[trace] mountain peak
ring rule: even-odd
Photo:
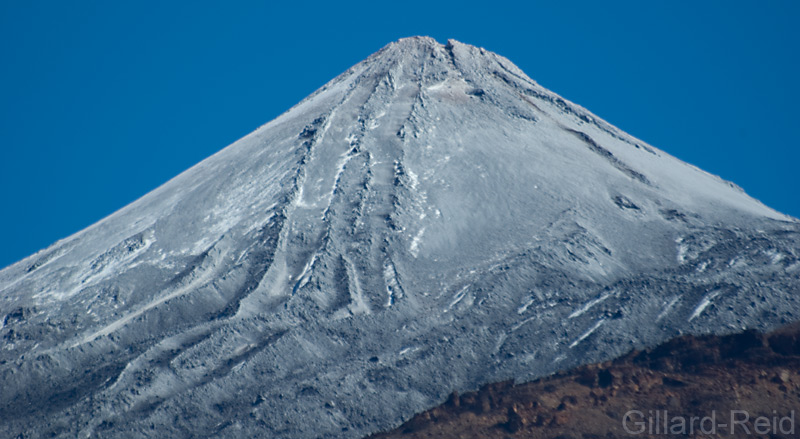
[[[404,47],[431,47],[442,46],[434,38],[427,36],[412,36],[408,37],[401,38],[387,45],[388,46],[394,45]]]
[[[0,417],[6,435],[139,436],[187,437],[212,434],[223,437],[360,437],[396,424],[449,395],[493,381],[534,378],[580,364],[607,359],[633,347],[653,345],[676,333],[728,332],[733,327],[767,328],[795,318],[800,264],[800,226],[726,183],[622,132],[586,110],[539,86],[503,56],[452,40],[445,46],[425,36],[390,43],[275,119],[104,220],[0,272]]]

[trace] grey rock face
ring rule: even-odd
[[[601,360],[684,333],[724,333],[746,328],[765,329],[800,318],[800,224],[752,199],[731,184],[684,163],[620,131],[580,107],[539,86],[504,57],[453,40],[443,46],[428,38],[409,38],[391,44],[330,82],[291,110],[97,224],[0,272],[0,437],[251,437],[280,438],[358,437],[399,424],[414,413],[443,401],[448,393],[503,379],[527,380],[576,365]]]

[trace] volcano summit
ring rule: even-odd
[[[728,333],[746,328],[765,329],[800,319],[800,223],[753,200],[734,185],[687,164],[614,128],[588,111],[539,86],[505,58],[471,45],[415,37],[394,42],[339,76],[281,116],[98,223],[0,271],[0,437],[172,437],[357,438],[396,425],[458,391],[505,379],[527,380],[578,365],[613,358],[633,348],[652,345],[682,333]]]

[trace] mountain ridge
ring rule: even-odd
[[[779,432],[777,424],[773,434],[791,435],[795,433],[793,412],[800,408],[797,371],[800,358],[797,324],[765,334],[749,331],[723,336],[681,336],[644,351],[634,351],[605,363],[586,365],[526,383],[491,383],[466,394],[452,394],[444,404],[417,415],[394,431],[374,435],[369,438],[486,438],[614,437],[637,436],[651,438],[672,434],[676,435],[715,432],[733,437],[751,437],[754,430],[754,419],[758,417],[786,418]],[[712,427],[707,421],[703,432],[684,421],[699,415],[730,419],[732,415],[740,424],[720,422]],[[661,423],[658,428],[636,422],[654,414],[658,410]],[[672,429],[662,428],[669,419]]]
[[[794,292],[800,284],[800,225],[720,180],[625,134],[536,84],[503,57],[451,40],[446,47],[431,39],[412,38],[393,43],[346,71],[279,117],[96,224],[0,272],[0,335],[6,343],[0,354],[0,382],[9,391],[0,398],[0,431],[58,435],[148,436],[359,437],[392,426],[452,393],[503,379],[528,379],[657,343],[676,334],[733,332],[742,328],[766,329],[797,319]]]

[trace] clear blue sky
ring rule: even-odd
[[[596,1],[456,2],[446,5],[431,1],[360,2],[342,6],[339,2],[284,4],[289,2],[162,2],[148,1],[120,2],[86,1],[5,1],[0,4],[0,258],[1,268],[85,227],[120,208],[281,113],[332,78],[392,40],[411,35],[429,35],[442,42],[451,37],[505,55],[544,86],[584,106],[624,130],[684,160],[738,184],[768,206],[800,217],[800,154],[797,134],[800,99],[800,1]]]

